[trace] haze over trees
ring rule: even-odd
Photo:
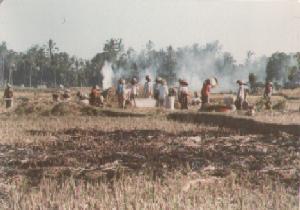
[[[155,49],[155,44],[151,41],[147,42],[144,49],[138,52],[131,48],[126,48],[122,39],[111,39],[106,42],[101,51],[89,60],[70,55],[66,52],[61,52],[54,40],[50,39],[43,46],[37,45],[33,46],[25,52],[17,52],[8,48],[5,42],[0,43],[0,82],[2,87],[6,81],[14,85],[23,85],[27,87],[36,87],[41,85],[45,85],[49,87],[57,87],[60,83],[67,87],[74,86],[89,86],[97,84],[101,85],[103,77],[101,71],[106,61],[111,63],[114,74],[116,78],[123,77],[127,79],[135,76],[141,80],[147,73],[153,77],[160,76],[166,79],[169,84],[175,84],[179,78],[185,78],[194,84],[194,88],[199,88],[202,84],[203,80],[210,76],[215,76],[225,81],[223,88],[229,88],[234,83],[236,79],[246,79],[251,78],[251,85],[258,81],[264,82],[265,80],[278,82],[282,84],[293,80],[299,73],[300,53],[292,54],[288,54],[281,52],[276,52],[270,57],[254,57],[254,52],[250,51],[245,56],[245,60],[243,64],[238,64],[230,52],[224,52],[221,45],[218,41],[213,42],[202,45],[196,44],[175,49],[173,46],[169,46],[165,49]]]

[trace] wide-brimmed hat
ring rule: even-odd
[[[205,84],[211,84],[211,83],[210,79],[206,79],[205,82]]]
[[[240,85],[244,85],[245,84],[243,80],[237,80],[237,82],[236,83]]]
[[[212,85],[214,87],[218,86],[218,79],[216,77],[212,77],[208,80],[210,80],[210,85]]]
[[[156,80],[156,82],[162,82],[163,79],[161,77],[157,77]]]
[[[137,78],[133,77],[131,81],[132,84],[137,84]]]
[[[180,82],[181,85],[183,85],[187,86],[188,84],[187,80],[183,79],[181,79]]]

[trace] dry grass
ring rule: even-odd
[[[70,114],[65,116],[50,114],[55,106],[51,101],[48,93],[39,92],[35,95],[29,92],[17,93],[17,97],[29,97],[33,102],[32,113],[20,115],[13,110],[8,114],[0,114],[0,209],[247,209],[298,209],[297,193],[300,179],[300,144],[299,137],[282,133],[278,135],[241,134],[239,131],[197,124],[176,122],[166,119],[166,111],[152,110],[128,110],[124,112],[113,109],[86,110],[89,114],[83,114],[82,107],[65,107]],[[49,115],[35,114],[38,106],[41,112],[48,111]],[[268,118],[270,113],[265,113],[260,116]],[[64,109],[56,108],[60,111]]]
[[[167,179],[162,179],[158,178],[154,180],[150,177],[141,175],[139,176],[123,176],[119,179],[111,182],[105,182],[94,184],[89,183],[72,179],[61,182],[45,179],[41,183],[39,187],[28,189],[25,182],[22,187],[18,184],[10,190],[10,201],[6,206],[10,209],[204,209],[226,209],[230,210],[239,209],[272,209],[276,210],[287,209],[292,210],[297,208],[297,196],[290,195],[285,188],[279,185],[273,186],[271,182],[256,189],[249,188],[246,183],[242,186],[236,183],[235,178],[221,179],[215,178],[207,179],[188,175],[178,174],[171,174]]]
[[[164,117],[133,118],[129,117],[44,117],[27,117],[6,117],[1,120],[1,163],[5,178],[2,182],[2,204],[10,209],[163,209],[297,209],[296,189],[300,163],[298,154],[299,146],[295,141],[297,137],[287,136],[278,137],[266,136],[239,136],[237,132],[192,124],[183,124],[166,120]]]

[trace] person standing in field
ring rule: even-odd
[[[150,98],[152,97],[152,93],[153,89],[151,79],[149,75],[147,75],[145,79],[146,79],[146,81],[144,87],[144,95],[146,98]]]
[[[154,94],[154,98],[156,101],[156,107],[159,107],[159,93],[160,87],[162,84],[162,78],[158,77],[157,76],[156,81],[153,88]]]
[[[138,93],[137,94],[138,90],[138,82],[136,77],[133,77],[131,83],[130,97],[130,101],[133,107],[136,107],[136,100],[135,100]]]
[[[273,92],[273,83],[271,82],[267,82],[265,86],[264,95],[265,101],[266,99],[265,105],[266,109],[271,109],[272,107],[272,103],[271,99]]]
[[[6,105],[6,107],[7,109],[12,107],[13,105],[13,92],[12,88],[10,84],[7,84],[7,86],[4,92],[4,98]]]
[[[205,105],[209,104],[210,100],[209,99],[211,88],[211,83],[209,79],[206,79],[203,84],[203,86],[201,92],[201,99],[202,103],[201,108],[204,108]]]
[[[162,85],[159,86],[159,107],[166,107],[167,103],[167,98],[169,94],[168,85],[167,87],[167,82],[168,81],[164,80],[162,81]]]
[[[126,102],[125,95],[125,81],[124,79],[120,79],[118,84],[116,94],[117,92],[119,106],[120,108],[125,109]]]
[[[243,104],[245,100],[245,89],[244,85],[245,85],[243,81],[239,80],[238,79],[237,83],[239,86],[237,94],[237,97],[235,103],[237,110],[241,110],[243,108]]]
[[[181,109],[188,109],[188,94],[189,96],[188,89],[188,82],[185,80],[181,80],[180,78],[179,83],[179,87],[178,96],[179,102],[181,105]]]

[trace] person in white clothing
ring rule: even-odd
[[[169,92],[166,80],[164,80],[163,79],[162,84],[159,88],[159,107],[165,107],[166,105],[167,99]]]
[[[144,87],[144,96],[147,98],[151,98],[152,96],[153,89],[151,80],[149,75],[147,75],[145,79],[146,79],[146,81]]]
[[[237,91],[237,96],[235,104],[237,109],[240,110],[242,109],[242,106],[245,99],[245,85],[244,87],[245,83],[243,81],[239,80],[238,79],[237,83],[239,86],[238,93]]]
[[[135,99],[137,95],[138,88],[137,83],[138,85],[137,78],[134,77],[131,82],[131,87],[130,96],[130,100],[133,107],[136,107],[136,101]]]
[[[159,107],[159,91],[160,87],[162,84],[162,78],[158,77],[157,76],[156,81],[153,87],[154,98],[156,101],[156,107]]]

